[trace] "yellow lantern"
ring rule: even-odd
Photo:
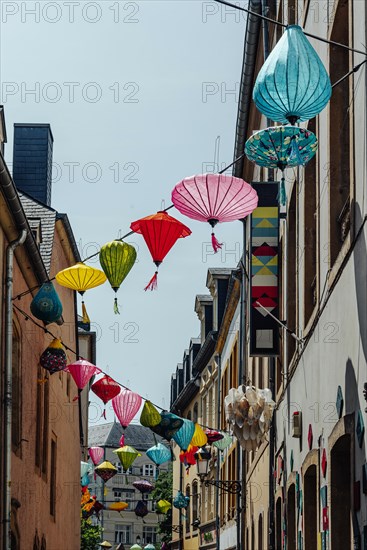
[[[196,422],[195,427],[195,429],[194,434],[191,440],[191,445],[198,447],[202,447],[206,444],[208,439],[207,436],[202,428]]]
[[[85,291],[96,287],[104,283],[107,278],[102,270],[88,266],[81,262],[80,262],[73,266],[65,269],[56,274],[56,280],[60,285],[76,291],[83,297]],[[83,299],[82,306],[83,322],[88,323],[90,322]]]

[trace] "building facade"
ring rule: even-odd
[[[150,429],[136,424],[131,424],[124,430],[118,422],[89,426],[89,447],[96,446],[104,448],[105,452],[105,459],[113,464],[117,468],[118,472],[112,479],[105,483],[98,477],[90,483],[89,490],[91,494],[96,494],[98,500],[105,506],[105,510],[101,511],[98,518],[94,518],[103,528],[103,539],[113,544],[122,543],[126,550],[138,542],[142,545],[159,543],[160,539],[158,531],[158,516],[155,510],[155,503],[149,494],[142,495],[132,484],[141,479],[150,481],[153,485],[160,471],[166,471],[168,467],[167,463],[162,464],[159,468],[149,459],[145,453],[149,448],[155,445],[155,437],[158,442],[163,440],[158,436],[154,436]],[[121,447],[120,438],[124,433],[125,439],[125,445],[131,446],[140,453],[127,472],[124,472],[117,455],[113,451]],[[135,515],[135,507],[140,500],[145,501],[149,512],[143,519]],[[109,509],[109,505],[120,501],[126,502],[130,505],[121,514]]]
[[[366,127],[366,70],[352,71],[365,57],[352,49],[362,51],[366,40],[366,3],[343,0],[313,2],[292,0],[262,3],[252,0],[249,5],[257,14],[266,6],[266,15],[282,24],[299,24],[305,31],[325,40],[310,39],[335,85],[329,104],[317,117],[301,125],[315,133],[319,141],[318,153],[305,167],[286,171],[286,206],[281,208],[279,244],[279,317],[296,337],[279,327],[280,352],[276,358],[258,357],[248,360],[245,375],[256,384],[272,387],[276,406],[268,445],[245,459],[247,498],[244,521],[243,548],[262,549],[364,548],[367,544],[365,407],[366,359],[365,333],[366,319],[366,204],[365,197],[366,175],[365,151]],[[264,59],[264,32],[268,35],[270,51],[284,31],[280,25],[263,24],[254,16],[248,16],[234,158],[243,152],[245,142],[255,131],[272,125],[257,110],[251,100],[253,84]],[[233,173],[249,182],[264,182],[281,177],[244,160],[237,162]],[[259,491],[267,497],[260,505]]]
[[[9,243],[19,238],[22,229],[26,234],[25,243],[16,247],[13,265],[13,278],[12,297],[20,296],[13,303],[11,324],[4,313],[6,294],[2,284],[1,299],[1,337],[2,341],[1,372],[1,391],[4,396],[6,357],[3,344],[10,330],[12,345],[12,401],[1,400],[1,453],[2,461],[0,482],[2,497],[6,494],[5,487],[11,481],[11,549],[59,550],[61,539],[66,548],[77,550],[80,546],[80,461],[83,453],[80,443],[78,404],[73,399],[78,391],[69,374],[62,372],[51,375],[39,365],[40,356],[52,340],[42,322],[37,320],[40,327],[31,322],[30,303],[41,284],[48,281],[58,271],[74,264],[80,258],[66,215],[60,215],[52,208],[18,191],[1,154],[0,156],[0,180],[1,222],[0,226],[1,280],[5,281],[7,270],[6,254]],[[57,324],[46,327],[72,349],[76,350],[77,334],[74,295],[69,289],[57,288],[63,307],[62,317]],[[10,407],[11,419],[10,480],[5,469],[7,450],[4,420],[6,406]],[[6,537],[7,526],[6,501],[3,497],[1,504],[1,522],[2,548],[8,548]],[[75,361],[75,355],[67,351],[68,362]],[[39,186],[44,183],[41,177],[37,179]]]

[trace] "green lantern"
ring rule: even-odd
[[[140,422],[143,426],[148,427],[153,427],[157,425],[161,422],[161,416],[159,412],[153,404],[148,400],[146,400],[140,418]]]
[[[134,247],[124,242],[115,240],[114,241],[107,243],[101,248],[99,256],[100,264],[114,291],[117,292],[121,284],[130,271],[136,260],[136,251]],[[119,313],[117,301],[117,295],[114,301],[114,312]]]

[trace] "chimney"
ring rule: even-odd
[[[50,124],[14,124],[13,176],[17,189],[26,193],[33,198],[48,206],[51,206],[52,162],[53,140]]]

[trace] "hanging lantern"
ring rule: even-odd
[[[119,440],[119,443],[120,447],[124,447],[125,445],[125,436],[126,435],[122,434]]]
[[[86,487],[88,486],[90,482],[90,478],[89,478],[88,474],[84,474],[81,480],[81,483],[82,487]]]
[[[140,418],[140,424],[146,427],[152,427],[160,423],[161,419],[160,413],[152,403],[148,400],[146,400]]]
[[[104,405],[119,394],[121,390],[121,386],[111,378],[107,375],[105,375],[91,386],[91,390],[103,401]],[[101,416],[103,416],[106,420],[106,412],[105,407]]]
[[[172,201],[174,205],[180,212],[188,217],[199,221],[208,222],[212,228],[212,245],[215,253],[223,246],[218,241],[214,234],[214,227],[219,222],[227,222],[234,221],[245,218],[248,215],[256,208],[258,200],[256,191],[247,183],[242,179],[222,174],[204,174],[185,178],[176,185],[172,192]]]
[[[156,510],[157,514],[167,514],[167,513],[171,508],[172,507],[170,502],[164,499],[160,499],[156,504]]]
[[[99,256],[99,260],[102,268],[109,281],[112,288],[116,293],[133,266],[136,260],[136,251],[134,247],[124,242],[115,240],[102,246]],[[119,313],[117,301],[117,295],[114,301],[114,312]]]
[[[30,305],[30,309],[33,316],[47,323],[51,323],[57,321],[61,317],[63,309],[62,304],[52,282],[49,282],[42,285],[33,299]]]
[[[134,481],[132,485],[143,494],[148,494],[152,492],[154,488],[154,485],[148,481],[146,480],[136,480],[138,481]]]
[[[83,476],[87,474],[90,468],[90,465],[86,462],[81,461],[80,466],[81,470],[80,471],[80,477],[83,478]]]
[[[110,510],[116,511],[120,513],[121,517],[122,516],[121,512],[126,509],[128,508],[129,504],[126,502],[121,501],[119,502],[115,502],[109,505],[108,508]]]
[[[117,468],[112,464],[108,461],[104,461],[98,466],[95,469],[96,474],[100,476],[104,482],[106,482],[117,474]]]
[[[174,218],[170,216],[165,212],[160,211],[156,214],[145,217],[132,223],[130,227],[133,231],[142,235],[148,247],[157,270],[152,278],[144,290],[152,290],[157,288],[157,281],[158,269],[164,258],[179,238],[185,238],[191,234],[191,230]]]
[[[179,456],[180,462],[184,464],[187,470],[188,470],[191,466],[196,464],[195,453],[200,449],[196,446],[190,445],[186,451],[181,451]]]
[[[55,338],[51,342],[46,349],[42,354],[40,358],[40,365],[44,368],[49,371],[51,375],[57,372],[64,370],[66,366],[67,361],[66,354],[63,347],[61,340]]]
[[[223,438],[220,440],[213,442],[213,446],[214,446],[220,450],[223,451],[231,445],[233,441],[232,437],[228,434],[224,432],[224,434],[222,431]]]
[[[180,491],[179,490],[173,500],[173,506],[178,509],[186,509],[189,503],[190,499],[188,496],[184,496],[182,492]]]
[[[65,269],[56,274],[56,281],[61,285],[76,291],[83,297],[85,291],[96,287],[104,283],[107,278],[103,271],[86,265],[80,262],[73,266]],[[90,320],[86,311],[85,305],[83,299],[82,304],[83,323],[90,323]]]
[[[71,364],[66,367],[65,371],[70,373],[76,384],[78,389],[80,393],[89,381],[95,374],[99,374],[101,371],[100,369],[91,363],[83,359],[80,359]]]
[[[245,152],[248,159],[258,165],[269,168],[280,169],[282,173],[281,185],[279,193],[279,203],[283,205],[286,203],[284,170],[288,167],[293,167],[306,164],[316,153],[318,146],[318,142],[316,136],[310,131],[302,128],[291,126],[275,126],[256,132],[246,141],[245,148]]]
[[[158,443],[158,444],[150,448],[146,451],[146,454],[150,460],[151,460],[158,466],[166,462],[171,460],[171,451],[166,446],[161,443]]]
[[[104,457],[104,449],[101,447],[95,446],[88,448],[88,453],[92,461],[95,466],[99,464],[102,460]]]
[[[108,541],[104,541],[98,545],[102,548],[112,548],[112,543],[111,545]]]
[[[121,389],[120,393],[112,400],[112,406],[116,415],[118,418],[123,428],[127,427],[133,419],[139,410],[141,405],[142,400],[141,396],[127,389]]]
[[[133,463],[137,457],[142,455],[137,451],[137,450],[130,446],[125,446],[123,447],[115,450],[112,452],[116,453],[120,461],[125,472],[126,472]]]
[[[208,440],[208,444],[211,444],[215,442],[223,439],[223,434],[218,431],[209,429],[207,429],[206,428],[205,433],[207,436]]]
[[[147,506],[145,502],[140,500],[137,504],[134,511],[135,511],[136,516],[143,518],[148,514],[148,511]]]
[[[281,38],[266,60],[258,74],[253,92],[253,99],[259,111],[272,120],[284,123],[290,122],[292,124],[311,119],[321,112],[328,102],[331,96],[332,90],[329,76],[320,58],[298,25],[291,25],[286,28]]]
[[[194,434],[195,430],[195,425],[192,421],[187,419],[183,419],[183,424],[179,430],[172,437],[182,450],[185,451],[187,450]]]
[[[208,440],[207,436],[202,428],[196,422],[195,427],[195,431],[191,441],[192,446],[202,447],[206,444]]]
[[[165,411],[163,411],[160,416],[161,416],[161,420],[159,424],[151,428],[152,431],[157,434],[164,438],[168,441],[170,441],[175,433],[180,429],[183,424],[183,419],[172,413]]]

